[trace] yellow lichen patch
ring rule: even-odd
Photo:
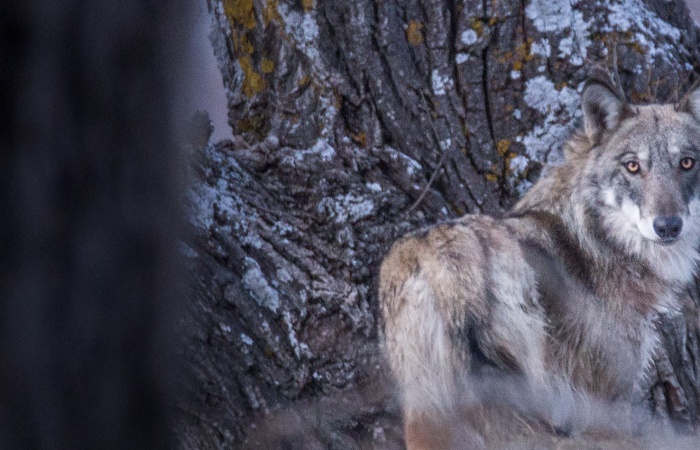
[[[632,49],[636,52],[640,54],[644,54],[645,52],[645,50],[640,43],[635,41],[636,42],[632,42],[629,44]]]
[[[260,61],[260,66],[262,73],[267,74],[273,72],[275,65],[274,61],[270,59],[266,58],[262,58],[261,63]]]
[[[534,41],[534,39],[529,37],[524,45],[525,60],[528,61],[532,60],[535,56],[531,51],[531,47]]]
[[[567,87],[567,83],[565,82],[560,82],[562,83],[558,83],[554,86],[557,91],[561,91],[564,87]]]
[[[492,26],[497,23],[497,18],[495,17],[491,17],[488,22],[489,27],[490,26]]]
[[[424,42],[424,38],[422,30],[424,26],[423,22],[411,20],[408,24],[406,31],[407,41],[412,45],[416,47],[420,45]]]
[[[263,15],[264,25],[267,27],[272,20],[278,23],[282,23],[282,19],[279,13],[278,6],[278,0],[267,0],[263,9]]]
[[[231,23],[241,25],[247,29],[251,29],[255,28],[256,24],[253,0],[224,0],[224,10],[226,15]]]
[[[234,32],[232,33],[234,48],[237,49],[239,52],[251,55],[254,53],[255,49],[252,43],[250,42],[245,34],[239,34]]]
[[[299,88],[301,88],[305,87],[309,85],[311,81],[311,77],[308,75],[306,75],[300,79],[298,83]]]
[[[510,150],[511,145],[513,141],[506,139],[500,139],[496,144],[496,148],[497,154],[503,158],[503,162],[501,166],[494,164],[491,169],[493,176],[494,180],[500,176],[510,172],[510,162],[517,154]],[[490,174],[487,174],[487,179],[491,181],[489,177]],[[500,173],[501,175],[495,175]]]
[[[530,47],[534,39],[530,38],[518,46],[515,52],[517,58],[521,63],[529,61],[534,57],[530,52]]]
[[[502,53],[498,60],[501,63],[508,64],[512,64],[514,71],[522,71],[524,64],[533,59],[534,55],[530,54],[530,46],[533,41],[529,39],[517,46],[513,51],[509,51]]]
[[[302,6],[304,11],[307,12],[311,11],[314,7],[314,0],[302,0]]]
[[[237,122],[237,131],[243,132],[254,133],[260,135],[264,135],[264,133],[267,122],[266,116],[262,112],[242,119]]]
[[[512,171],[510,167],[510,161],[517,156],[518,156],[516,152],[508,151],[504,158],[504,165],[508,173],[512,173]]]
[[[501,157],[505,157],[510,147],[511,143],[511,141],[506,139],[502,139],[497,142],[496,147],[497,152]]]
[[[336,110],[340,110],[342,107],[343,98],[341,94],[335,89],[333,89],[333,104],[336,109]]]
[[[477,34],[480,38],[483,35],[484,31],[484,25],[482,21],[476,18],[472,18],[471,21],[471,27]]]
[[[359,132],[355,134],[351,134],[351,138],[354,143],[363,148],[365,148],[367,143],[367,137],[366,132],[362,131]]]
[[[486,173],[485,176],[486,180],[489,181],[493,182],[498,181],[498,175],[491,173]]]
[[[457,214],[457,216],[461,216],[465,215],[468,211],[467,211],[461,206],[452,202],[449,202],[449,205],[452,211],[455,211]]]
[[[239,64],[244,74],[244,79],[242,89],[243,94],[250,98],[263,90],[267,87],[267,83],[261,75],[254,69],[252,59],[248,56],[243,56],[238,59]]]

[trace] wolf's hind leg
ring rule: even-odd
[[[477,403],[470,384],[469,373],[471,356],[468,338],[464,339],[465,323],[481,322],[489,314],[484,295],[484,274],[485,256],[478,236],[462,223],[451,223],[436,227],[426,234],[407,238],[396,243],[381,265],[379,295],[384,323],[386,351],[402,397],[406,439],[410,449],[433,448],[463,448],[467,426],[463,412],[464,408]],[[477,434],[469,432],[466,436],[474,434],[476,442],[480,439]]]
[[[386,342],[391,365],[401,390],[403,403],[406,442],[408,450],[429,449],[442,449],[483,448],[479,435],[470,430],[462,413],[463,408],[470,403],[471,398],[467,380],[468,354],[466,349],[457,348],[449,335],[445,318],[437,309],[433,289],[419,276],[409,276],[396,291],[391,304],[400,306],[387,315],[385,326]]]
[[[487,448],[482,436],[471,426],[471,422],[461,407],[460,411],[447,415],[438,414],[428,415],[417,415],[405,423],[404,436],[407,450],[479,450]]]

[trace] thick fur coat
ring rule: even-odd
[[[629,105],[609,78],[599,74],[588,81],[582,96],[584,128],[565,145],[565,163],[550,169],[510,212],[499,218],[475,214],[411,234],[397,241],[386,257],[380,271],[379,294],[387,355],[402,396],[407,448],[468,448],[488,445],[476,408],[482,408],[489,391],[500,391],[488,381],[501,377],[517,381],[521,409],[548,422],[554,429],[571,427],[569,414],[557,410],[558,401],[533,407],[534,399],[564,397],[627,404],[649,366],[659,336],[654,323],[660,313],[678,310],[695,273],[700,235],[700,89],[692,90],[679,105]]]

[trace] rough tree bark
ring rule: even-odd
[[[187,340],[190,394],[179,403],[185,412],[177,428],[186,448],[220,448],[244,441],[253,446],[275,441],[321,448],[400,447],[397,408],[378,348],[378,322],[374,276],[383,254],[396,237],[419,226],[474,212],[496,213],[508,208],[537,179],[544,163],[556,163],[561,157],[560,145],[577,124],[580,93],[588,66],[602,62],[618,72],[627,95],[636,102],[673,100],[700,70],[699,34],[682,1],[642,0],[465,1],[413,0],[208,0],[214,26],[212,37],[227,91],[234,141],[192,144],[194,181],[189,198],[193,241],[184,249],[195,272]],[[658,416],[671,418],[677,426],[693,427],[700,419],[700,340],[697,292],[691,292],[683,315],[663,319],[664,349],[639,400]]]

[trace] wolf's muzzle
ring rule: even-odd
[[[661,216],[653,220],[653,227],[656,233],[664,243],[669,243],[675,241],[679,236],[683,226],[683,220],[678,216]]]

